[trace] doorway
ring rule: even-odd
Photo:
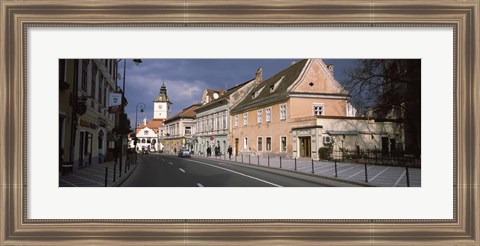
[[[389,138],[387,137],[382,137],[382,155],[388,155],[389,151]]]
[[[299,137],[300,151],[300,157],[304,157],[309,158],[311,157],[311,137]]]

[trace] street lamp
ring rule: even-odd
[[[140,102],[136,105],[136,109],[135,126],[135,130],[134,128],[135,134],[135,139],[136,137],[135,146],[135,151],[137,151],[137,138],[136,136],[137,132],[137,128],[138,124],[137,123],[138,119],[137,115],[138,111],[138,107],[141,106],[140,111],[142,113],[144,112],[145,104],[141,102]]]
[[[122,110],[121,114],[125,114],[125,108],[124,110],[125,104],[124,106],[125,90],[126,70],[126,60],[128,59],[123,59],[123,62],[124,60],[123,79],[123,85],[121,103]],[[123,149],[123,137],[124,133],[121,133],[120,136],[120,148],[119,152],[120,156],[119,165],[120,170],[122,169]],[[133,59],[134,63],[137,65],[138,65],[143,62],[142,61],[141,59]],[[117,64],[122,60],[122,59],[118,59],[120,60],[117,60]],[[127,117],[122,117],[125,118]]]

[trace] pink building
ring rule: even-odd
[[[355,117],[356,111],[349,102],[350,95],[334,78],[332,65],[327,65],[320,59],[309,59],[300,61],[267,79],[263,81],[260,69],[257,75],[256,84],[242,101],[231,110],[231,128],[230,143],[233,147],[235,155],[245,154],[311,158],[318,159],[318,149],[328,145],[334,148],[388,148],[381,143],[387,138],[397,138],[396,143],[403,143],[403,131],[394,120],[390,121],[384,119],[380,122],[367,118]]]

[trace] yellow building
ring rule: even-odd
[[[116,84],[117,64],[116,60],[110,59],[59,59],[59,85],[60,89],[59,94],[59,148],[60,156],[63,151],[63,161],[67,164],[71,165],[75,168],[104,162],[111,158],[112,152],[114,145],[114,139],[112,131],[115,125],[115,114],[108,111],[108,99],[110,94],[116,90]]]
[[[182,110],[182,111],[177,114],[169,118],[164,121],[164,125],[160,128],[159,141],[164,147],[163,152],[170,153],[175,153],[182,148],[188,148],[189,150],[193,150],[193,139],[195,123],[195,110],[202,105],[200,104],[194,104]]]

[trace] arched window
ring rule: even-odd
[[[153,139],[152,142],[153,145],[156,144],[156,139]]]
[[[149,139],[147,139],[147,143],[151,143],[151,140]]]
[[[142,138],[141,143],[145,143],[145,139],[143,139]]]
[[[103,149],[103,141],[104,135],[103,130],[100,130],[99,134],[98,135],[98,149]]]

